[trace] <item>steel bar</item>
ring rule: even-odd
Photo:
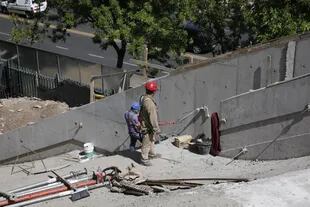
[[[63,186],[47,190],[34,193],[25,195],[20,197],[15,198],[15,200],[14,201],[8,200],[0,201],[0,206],[4,206],[17,203],[34,199],[50,195],[66,191],[68,190],[68,187],[64,186]],[[88,186],[95,185],[97,181],[93,180],[86,180],[88,181],[84,181],[71,185],[75,188],[87,187]]]
[[[71,190],[75,190],[75,188],[65,179],[59,175],[54,171],[52,170],[51,172],[57,177],[57,181],[58,180]]]
[[[233,157],[230,162],[228,162],[225,166],[229,165],[230,164],[237,159],[242,155],[248,152],[247,148],[245,147],[243,148],[242,148],[240,152]]]
[[[149,185],[167,185],[180,186],[184,186],[195,187],[203,185],[204,184],[198,183],[187,182],[179,181],[146,181],[142,184]]]
[[[19,207],[33,204],[41,202],[52,199],[59,198],[70,195],[72,194],[73,190],[71,190],[62,192],[56,194],[43,197],[35,199],[22,202],[10,205],[7,206],[11,207]]]
[[[34,184],[26,186],[16,189],[12,190],[8,192],[9,194],[16,193],[27,190],[46,185],[56,182],[57,182],[57,178],[52,178],[46,181],[41,182]],[[65,179],[68,179],[73,178],[78,176],[87,174],[87,171],[86,170],[82,172],[77,172],[77,173],[64,176]]]
[[[210,181],[217,180],[226,181],[243,182],[248,182],[249,180],[250,179],[242,178],[208,178],[202,177],[204,178],[186,178],[174,179],[170,179],[154,180],[147,180],[144,182],[161,182],[178,181]]]
[[[58,170],[66,168],[72,165],[70,164],[62,166],[55,168],[49,169],[42,171],[31,173],[33,175],[41,174],[49,172]]]
[[[30,205],[37,203],[38,203],[49,200],[57,198],[59,198],[71,195],[75,192],[73,190],[69,190],[67,191],[66,191],[51,195],[39,198],[26,201],[18,203],[11,205],[8,206],[11,207],[18,207]],[[105,184],[101,183],[95,185],[87,187],[88,190],[92,190],[105,186]]]
[[[15,197],[20,197],[25,195],[37,192],[47,190],[58,187],[63,186],[63,183],[59,182],[54,182],[56,183],[52,183],[48,185],[39,187],[38,188],[30,189],[26,191],[24,191],[14,194],[17,196]],[[89,180],[92,177],[86,177],[76,180],[70,180],[67,182],[70,182],[72,184],[83,181]]]

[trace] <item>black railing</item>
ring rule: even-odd
[[[10,61],[6,61],[8,62],[4,63],[0,70],[1,71],[0,88],[0,94],[1,98],[26,96],[31,97],[36,97],[40,98],[38,91],[41,90],[48,90],[55,89],[58,85],[58,78],[50,77],[38,73],[38,72],[30,70],[27,68],[19,67],[15,64]]]

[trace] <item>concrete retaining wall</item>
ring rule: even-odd
[[[193,65],[189,65],[165,78],[159,80],[159,91],[156,97],[158,103],[160,120],[175,120],[202,106],[207,106],[209,113],[221,111],[220,102],[234,96],[284,80],[286,72],[287,40],[283,40],[255,48],[245,49],[208,61]],[[0,136],[1,141],[0,150],[0,161],[28,152],[21,145],[21,139],[24,145],[29,146],[33,151],[71,140],[76,140],[82,142],[93,142],[99,150],[111,152],[128,148],[128,136],[123,114],[129,107],[132,102],[137,100],[145,92],[142,86],[108,97],[103,100],[77,108],[66,113],[48,119],[34,125],[19,129]],[[284,84],[276,85],[254,93],[250,93],[237,97],[244,97],[244,103],[250,112],[252,106],[246,104],[254,105],[253,94],[257,94],[260,105],[256,105],[262,110],[266,108],[266,102],[272,105],[271,109],[264,114],[258,114],[258,118],[249,114],[244,118],[242,113],[235,113],[234,107],[239,106],[238,98],[226,102],[225,110],[230,111],[226,118],[240,116],[235,120],[227,122],[227,128],[223,128],[223,149],[226,150],[225,156],[230,156],[235,153],[229,151],[244,145],[243,142],[248,145],[256,143],[262,132],[273,125],[263,123],[271,118],[276,126],[289,125],[291,121],[286,118],[286,112],[294,113],[298,111],[306,101],[306,89],[294,98],[302,98],[302,103],[290,99],[287,91],[294,92],[302,87],[299,79]],[[210,122],[207,111],[201,111],[190,116],[177,126],[162,127],[162,131],[171,134],[183,134],[188,133],[194,136],[203,133],[210,137]],[[295,139],[287,139],[276,146],[280,148],[274,151],[273,158],[277,158],[277,153],[287,154],[286,151],[294,152],[285,143],[291,142]],[[302,47],[299,41],[310,42],[308,39],[297,40],[295,68],[298,63],[298,55],[310,53],[310,47]],[[273,106],[271,95],[276,95],[279,91],[283,94],[279,98],[286,98],[281,101],[289,101],[281,107]],[[257,123],[250,129],[242,128],[237,132],[228,132],[233,128],[253,123]],[[247,133],[255,133],[255,139],[248,143],[248,139],[241,139],[248,130],[253,130]],[[298,126],[301,130],[292,130],[294,136],[307,128],[302,120]],[[262,137],[269,137],[268,141],[281,132],[282,128]],[[309,153],[305,150],[300,154],[288,153],[291,156],[299,156]],[[297,84],[295,88],[288,88],[288,84]],[[258,152],[259,148],[255,146],[251,152]],[[291,136],[289,133],[283,133],[281,137]],[[282,116],[278,121],[274,116]],[[298,139],[303,139],[302,135],[298,134]],[[308,71],[308,62],[306,67],[304,71]],[[268,91],[269,96],[265,96],[265,92]],[[295,76],[301,72],[295,72]],[[294,36],[293,40],[299,38]],[[239,143],[238,147],[235,143]]]
[[[309,39],[302,39],[297,42],[297,44],[295,54],[295,59],[294,76],[296,77],[309,73],[310,73],[310,62],[309,53],[310,43]]]
[[[221,141],[223,149],[222,155],[230,157],[236,155],[243,147],[247,147],[249,152],[241,157],[248,159],[285,159],[291,157],[297,157],[309,154],[310,144],[309,140],[310,136],[310,112],[305,111],[305,106],[310,103],[310,74],[290,80],[272,85],[256,91],[250,92],[222,101],[220,114],[222,118],[226,118],[226,123],[221,124]],[[269,144],[271,146],[262,152]]]

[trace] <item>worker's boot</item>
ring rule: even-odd
[[[133,146],[130,146],[130,152],[135,152],[136,150],[137,149]]]
[[[162,155],[158,153],[154,154],[149,154],[149,158],[151,159],[155,159],[163,157],[162,156]]]
[[[141,159],[141,160],[141,164],[145,166],[152,166],[152,165],[150,161],[151,160]]]

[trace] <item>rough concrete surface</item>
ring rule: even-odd
[[[230,159],[219,157],[213,157],[209,155],[200,155],[194,154],[186,150],[177,148],[171,144],[171,140],[167,140],[156,146],[157,152],[161,153],[164,158],[172,159],[179,162],[170,161],[163,159],[152,160],[153,166],[149,167],[145,167],[136,163],[137,170],[142,173],[144,177],[151,179],[180,178],[203,177],[220,177],[247,178],[252,180],[247,183],[226,183],[214,184],[206,182],[204,186],[186,190],[181,190],[141,197],[112,193],[106,188],[97,189],[91,192],[90,197],[74,202],[74,203],[67,197],[36,204],[34,206],[115,206],[216,206],[253,206],[257,207],[264,206],[310,206],[310,181],[309,177],[310,171],[310,157],[304,157],[278,161],[251,161],[237,160],[226,166]],[[72,170],[81,170],[85,167],[89,170],[97,170],[98,167],[104,168],[110,166],[116,166],[123,170],[131,163],[134,163],[139,153],[134,154],[126,153],[108,157],[100,157],[85,163],[78,163],[66,160],[71,153],[49,158],[44,160],[45,165],[49,168],[70,164],[71,166],[57,172],[62,175],[67,174]],[[28,176],[21,172],[16,172],[10,176],[12,166],[2,166],[0,169],[0,174],[7,179],[0,179],[1,192],[16,188],[47,179],[47,174],[35,176]],[[42,169],[42,162],[36,161],[32,170],[34,172]],[[29,162],[24,165],[30,165]]]

